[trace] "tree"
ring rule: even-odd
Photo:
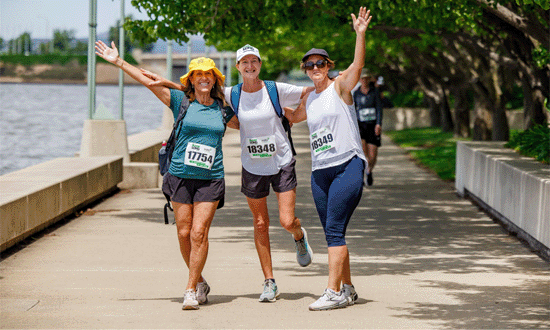
[[[126,31],[124,38],[124,48],[126,52],[131,53],[132,49],[137,48],[141,49],[145,51],[151,51],[153,47],[153,43],[148,43],[142,42],[136,38],[130,31]],[[118,48],[119,47],[120,41],[119,30],[120,24],[120,20],[117,20],[115,26],[109,27],[109,40],[114,41]],[[132,15],[125,17],[125,20],[132,20]]]
[[[159,0],[132,0],[132,4],[149,14],[150,21],[127,21],[124,26],[142,40],[170,39],[186,43],[190,34],[202,33],[207,42],[221,50],[234,50],[249,42],[261,50],[264,61],[263,77],[273,77],[276,73],[296,68],[301,55],[311,47],[325,48],[335,60],[339,69],[343,69],[352,61],[354,37],[349,14],[358,10],[361,5],[371,9],[374,19],[368,33],[366,65],[372,72],[383,72],[390,88],[420,88],[432,99],[434,120],[447,131],[454,126],[449,100],[449,93],[460,96],[473,95],[475,121],[474,138],[504,140],[508,138],[508,126],[504,110],[507,86],[517,83],[522,85],[525,97],[524,107],[526,122],[539,123],[546,121],[543,105],[550,95],[549,12],[549,0],[455,0],[451,2],[444,0],[343,1],[333,0],[307,0],[299,1],[273,0],[262,2],[251,0],[231,1],[205,0],[175,1],[167,2]],[[464,135],[468,125],[464,100],[454,103],[455,120],[460,119],[458,134]],[[460,86],[458,92],[454,86]]]
[[[55,31],[54,29],[53,40],[53,44],[54,52],[58,52],[65,53],[69,52],[70,48],[71,48],[71,44],[75,37],[74,38],[75,31],[73,30],[60,30],[56,29]]]

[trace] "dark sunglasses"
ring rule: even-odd
[[[326,60],[319,60],[316,62],[309,61],[304,64],[305,71],[306,70],[312,70],[314,67],[315,66],[320,69],[324,68],[326,66],[327,62]]]

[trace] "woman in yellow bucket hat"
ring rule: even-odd
[[[163,177],[162,192],[170,198],[174,210],[181,254],[189,269],[189,276],[182,309],[198,309],[200,304],[206,303],[210,288],[201,274],[205,264],[208,252],[208,232],[216,210],[223,202],[225,191],[224,171],[221,147],[225,128],[223,115],[225,111],[225,121],[229,127],[238,128],[238,123],[233,111],[224,100],[223,86],[225,78],[216,67],[212,59],[203,57],[192,60],[189,66],[189,72],[180,78],[184,91],[151,84],[152,80],[141,71],[120,58],[114,42],[109,47],[101,41],[96,41],[96,54],[119,68],[152,91],[162,102],[172,110],[175,120],[178,116],[182,103],[189,104],[184,118],[176,129],[177,138],[168,172]]]

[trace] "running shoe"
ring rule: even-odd
[[[354,303],[358,298],[358,294],[357,294],[353,285],[343,284],[343,286],[341,290],[348,300],[349,305],[353,305]]]
[[[264,289],[259,299],[260,302],[275,302],[276,300],[279,296],[279,292],[276,283],[271,279],[266,279],[264,282]]]
[[[197,300],[201,305],[204,304],[208,303],[208,298],[207,296],[210,291],[210,288],[205,279],[203,282],[199,282],[197,285],[197,290],[196,294]]]
[[[197,300],[195,291],[191,289],[189,289],[185,291],[184,295],[184,299],[182,309],[185,310],[195,310],[199,309],[199,303]]]
[[[297,261],[300,266],[305,267],[311,264],[313,257],[313,253],[311,248],[308,242],[306,229],[302,227],[303,236],[301,240],[296,241],[295,240]]]
[[[336,292],[331,289],[327,288],[324,292],[322,296],[315,302],[309,305],[309,310],[314,311],[326,310],[330,310],[339,308],[343,308],[348,306],[349,302],[346,296],[341,292]]]
[[[367,184],[368,186],[372,186],[373,184],[373,178],[372,173],[367,173]]]

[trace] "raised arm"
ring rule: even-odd
[[[359,80],[362,68],[364,66],[365,50],[366,45],[365,40],[365,33],[371,20],[370,11],[361,6],[357,18],[352,12],[351,16],[353,21],[353,26],[356,33],[356,43],[355,47],[354,60],[350,66],[336,79],[335,84],[336,90],[344,101],[348,104],[353,104],[353,98],[350,91],[356,86]]]
[[[108,47],[103,41],[97,41],[95,47],[97,55],[121,69],[135,80],[137,81],[152,91],[165,105],[170,106],[170,92],[167,87],[149,84],[154,81],[145,75],[137,68],[124,61],[120,56],[114,42],[111,43],[111,47]]]
[[[173,89],[178,89],[182,91],[183,91],[183,85],[179,84],[167,79],[164,77],[144,69],[139,68],[141,69],[140,70],[144,75],[152,80],[149,84],[149,86],[162,86]]]

